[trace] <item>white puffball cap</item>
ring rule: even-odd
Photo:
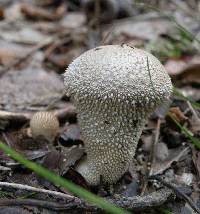
[[[156,58],[151,54],[143,50],[131,47],[127,45],[109,45],[105,46],[101,46],[90,50],[84,53],[74,60],[69,66],[64,75],[65,86],[67,94],[73,97],[94,97],[104,99],[112,99],[119,102],[124,101],[129,102],[137,106],[142,107],[152,108],[159,104],[164,100],[168,99],[171,93],[172,89],[171,81],[164,67],[157,58]]]

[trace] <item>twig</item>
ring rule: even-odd
[[[101,14],[100,0],[95,0],[95,26],[97,31],[100,32],[100,12]]]
[[[24,122],[28,121],[31,117],[32,114],[30,113],[18,113],[0,110],[0,120],[4,120],[19,121]]]
[[[64,198],[70,200],[79,199],[75,197],[70,195],[55,191],[48,190],[34,187],[26,185],[16,183],[0,182],[0,186],[3,187],[7,187],[17,189],[31,191],[35,192],[44,193],[50,195],[56,196],[62,198]]]
[[[197,113],[190,102],[191,101],[187,101],[187,104],[191,111],[196,121],[200,121],[200,120]]]
[[[159,206],[175,197],[174,196],[174,194],[172,190],[167,188],[163,188],[158,191],[156,191],[147,195],[140,197],[142,196],[126,197],[122,196],[114,198],[112,197],[106,198],[108,201],[112,203],[125,209],[132,210],[143,210],[148,208],[153,207]],[[0,207],[3,206],[20,206],[25,205],[42,207],[48,209],[59,211],[69,210],[73,211],[74,210],[79,213],[84,213],[87,211],[95,211],[95,213],[102,213],[102,210],[93,205],[87,203],[81,199],[74,197],[74,200],[69,201],[67,204],[62,204],[58,203],[39,200],[27,199],[0,199]]]
[[[12,168],[1,166],[0,164],[0,171],[10,171],[11,169]]]
[[[106,44],[106,42],[110,36],[112,34],[113,34],[114,29],[115,27],[113,23],[110,29],[102,39],[102,42],[101,40],[100,45],[102,45],[102,46]]]
[[[157,123],[155,136],[151,151],[150,157],[150,161],[151,165],[150,166],[150,170],[148,170],[147,175],[147,179],[150,176],[152,175],[154,163],[155,163],[155,152],[156,146],[158,142],[160,133],[160,128],[161,120],[162,119],[158,118]],[[143,195],[146,190],[148,182],[148,181],[149,180],[145,179],[145,184],[144,182],[143,187],[141,191],[141,195]]]
[[[177,196],[178,197],[185,200],[196,213],[200,214],[200,210],[199,209],[191,199],[190,197],[189,197],[184,193],[177,187],[173,184],[169,183],[165,181],[161,178],[159,176],[153,175],[154,176],[150,176],[149,179],[153,179],[157,180],[165,186],[173,190],[174,192]]]
[[[23,112],[19,113],[17,112],[1,111],[0,109],[0,120],[18,121],[19,122],[26,122],[30,120],[33,114],[33,112]],[[76,110],[74,106],[70,103],[67,103],[65,108],[59,109],[52,111],[56,116],[60,119],[71,117],[76,115]]]
[[[155,140],[154,140],[152,149],[151,154],[151,167],[149,171],[149,175],[148,177],[152,175],[153,171],[153,167],[155,163],[155,152],[157,144],[158,144],[160,132],[161,119],[159,118],[158,117],[157,123],[155,136]]]
[[[8,206],[24,206],[28,205],[29,206],[45,208],[50,210],[59,211],[69,210],[71,208],[67,205],[63,205],[55,202],[51,202],[42,200],[30,199],[0,199],[0,207],[3,206],[3,207]]]
[[[69,104],[68,102],[65,106],[67,107],[60,109],[58,109],[53,111],[56,117],[58,117],[59,120],[66,119],[73,117],[77,116],[76,115],[76,109],[74,105],[69,102]]]
[[[2,136],[8,146],[11,147],[11,143],[9,139],[6,134],[7,133],[2,133]]]

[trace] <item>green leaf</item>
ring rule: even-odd
[[[158,208],[159,211],[164,214],[173,214],[173,213],[163,208]]]

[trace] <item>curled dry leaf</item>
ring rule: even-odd
[[[43,19],[52,21],[55,20],[61,19],[65,13],[67,8],[66,9],[66,4],[63,4],[61,5],[53,11],[49,12],[51,11],[38,7],[32,6],[29,4],[24,4],[21,6],[21,10],[24,15],[29,18],[34,19]]]
[[[188,116],[187,118],[182,111],[181,111],[179,107],[171,107],[170,109],[170,113],[171,113],[175,116],[177,121],[181,123],[187,121],[188,120]]]
[[[20,45],[13,43],[2,40],[0,40],[0,64],[2,64],[4,66],[8,65],[12,63],[18,58],[22,57],[31,50],[30,49],[30,48],[26,46],[22,45]]]

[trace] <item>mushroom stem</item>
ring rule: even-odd
[[[83,161],[78,165],[77,170],[85,178],[88,183],[92,185],[96,185],[100,183],[100,178],[102,178],[103,183],[115,183],[127,170],[129,166],[133,159],[139,138],[146,122],[148,115],[141,112],[136,115],[135,110],[131,108],[128,104],[124,103],[124,106],[121,106],[114,111],[111,109],[105,109],[108,111],[106,112],[102,109],[97,108],[93,108],[93,111],[89,110],[83,110],[87,107],[83,105],[76,105],[80,113],[78,116],[79,122],[82,129],[82,133],[85,144],[85,148],[87,155],[87,159]],[[90,125],[85,125],[88,120]],[[120,115],[116,113],[122,111]],[[130,111],[126,111],[127,108]],[[106,113],[110,111],[110,114]]]

